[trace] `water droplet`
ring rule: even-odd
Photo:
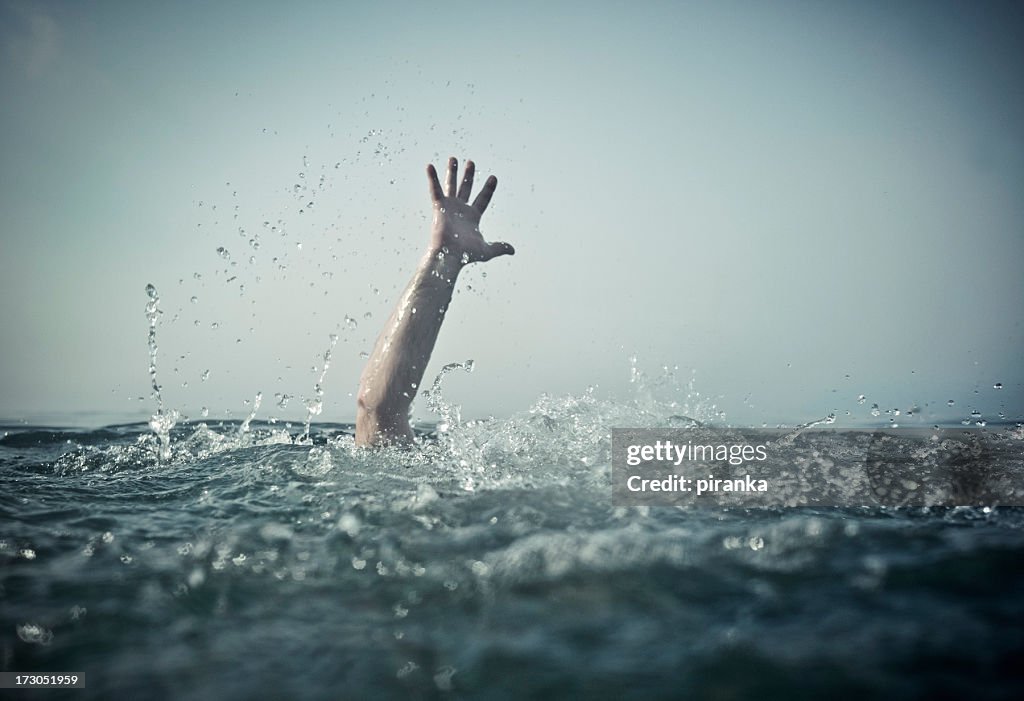
[[[358,325],[357,320],[345,314],[344,320],[347,325],[351,328],[356,328]]]
[[[198,301],[198,297],[194,295],[192,297],[191,295],[190,301],[192,304],[196,304]]]
[[[216,249],[217,254],[221,257],[226,260],[230,258],[230,253],[225,247],[221,246]]]
[[[19,638],[23,641],[30,644],[48,645],[52,642],[53,634],[50,630],[40,625],[32,623],[27,623],[16,626],[16,631]]]
[[[202,381],[206,381],[209,378],[210,374],[210,370],[208,369],[201,374],[201,377]]]
[[[157,298],[157,292],[155,287],[151,284],[147,284],[145,288],[145,292],[150,299],[155,301]]]
[[[205,406],[204,405],[201,409],[201,416],[204,417],[208,417],[209,413],[209,408]]]
[[[870,412],[871,416],[877,417],[881,415],[881,411],[880,411],[878,406],[877,403],[872,405]]]
[[[358,356],[362,359],[368,359],[370,354],[369,353],[365,351],[361,351]]]
[[[337,523],[338,528],[351,537],[354,537],[358,535],[362,525],[360,519],[354,514],[350,512],[345,512],[339,519]]]
[[[947,405],[951,407],[955,405],[955,401],[952,399],[951,399],[947,401]]]
[[[866,400],[866,396],[862,394],[858,396],[857,400],[858,404],[864,404]]]
[[[993,386],[994,389],[999,390],[1003,389],[1003,384],[1000,382],[996,382]]]

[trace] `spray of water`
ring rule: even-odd
[[[156,435],[159,441],[159,459],[164,462],[171,457],[170,431],[176,423],[180,413],[175,410],[166,411],[161,393],[161,389],[157,379],[157,365],[156,361],[158,349],[156,334],[157,321],[161,312],[159,308],[159,296],[154,285],[148,283],[145,289],[148,299],[145,310],[148,323],[149,372],[153,396],[157,403],[157,413],[151,417],[149,425]]]
[[[250,424],[255,417],[262,401],[262,392],[257,392],[253,402],[252,410],[240,426],[238,434],[240,440],[246,437],[250,430]]]
[[[780,446],[785,446],[792,445],[797,436],[807,430],[816,426],[825,425],[830,425],[835,423],[836,417],[834,413],[830,413],[829,415],[800,425],[790,432],[781,437],[775,441],[775,445]]]
[[[441,392],[441,387],[444,377],[449,373],[455,370],[462,370],[466,372],[472,372],[474,368],[474,360],[470,359],[462,363],[454,362],[443,366],[430,387],[422,393],[427,405],[428,409],[440,417],[436,427],[439,434],[447,433],[452,427],[458,427],[461,422],[461,410],[459,406],[445,401]]]
[[[306,401],[307,415],[302,436],[295,441],[299,444],[308,444],[312,418],[321,414],[323,407],[323,386],[331,361],[333,350],[339,339],[338,334],[330,334],[330,344],[323,355],[323,363],[320,374],[314,386],[314,396]]]

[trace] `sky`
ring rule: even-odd
[[[150,387],[145,286],[159,293],[157,375],[165,405],[189,416],[244,418],[261,392],[260,418],[302,419],[335,334],[320,420],[353,421],[359,373],[375,338],[427,245],[431,212],[424,167],[455,155],[500,180],[481,227],[486,238],[512,242],[518,253],[464,270],[427,375],[447,363],[474,359],[475,371],[446,378],[446,395],[472,417],[524,412],[544,394],[630,398],[631,359],[650,377],[669,367],[732,425],[797,424],[835,412],[840,424],[1020,420],[1024,414],[1024,10],[1014,2],[640,2],[404,3],[304,2],[0,2],[0,282],[0,418],[97,422],[101,416],[144,417],[157,409]]]

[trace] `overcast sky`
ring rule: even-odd
[[[451,378],[447,393],[471,416],[526,410],[543,393],[629,397],[630,355],[649,375],[673,365],[736,424],[797,423],[833,412],[849,423],[873,420],[869,411],[920,408],[920,421],[958,421],[976,410],[987,420],[1024,416],[1024,17],[1019,3],[919,2],[268,3],[0,2],[0,102],[2,249],[0,256],[0,418],[150,413],[145,285],[151,282],[161,295],[158,371],[167,404],[195,417],[204,405],[212,416],[245,417],[247,400],[263,391],[261,416],[302,418],[332,333],[340,335],[325,383],[324,420],[351,421],[362,360],[426,246],[431,211],[423,166],[456,155],[499,177],[499,188],[481,226],[486,237],[514,243],[518,254],[466,269],[427,376],[446,363],[474,358],[475,373]],[[281,409],[274,393],[296,397]]]

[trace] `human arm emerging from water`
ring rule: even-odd
[[[408,443],[414,439],[408,417],[410,406],[420,384],[451,299],[458,274],[469,263],[487,261],[497,256],[514,253],[513,246],[503,242],[487,243],[480,233],[479,222],[496,188],[497,179],[491,175],[470,205],[469,200],[476,168],[471,160],[466,162],[463,178],[459,185],[457,159],[449,159],[444,191],[433,164],[426,167],[434,213],[429,247],[381,333],[361,376],[357,402],[356,444],[364,446]]]

